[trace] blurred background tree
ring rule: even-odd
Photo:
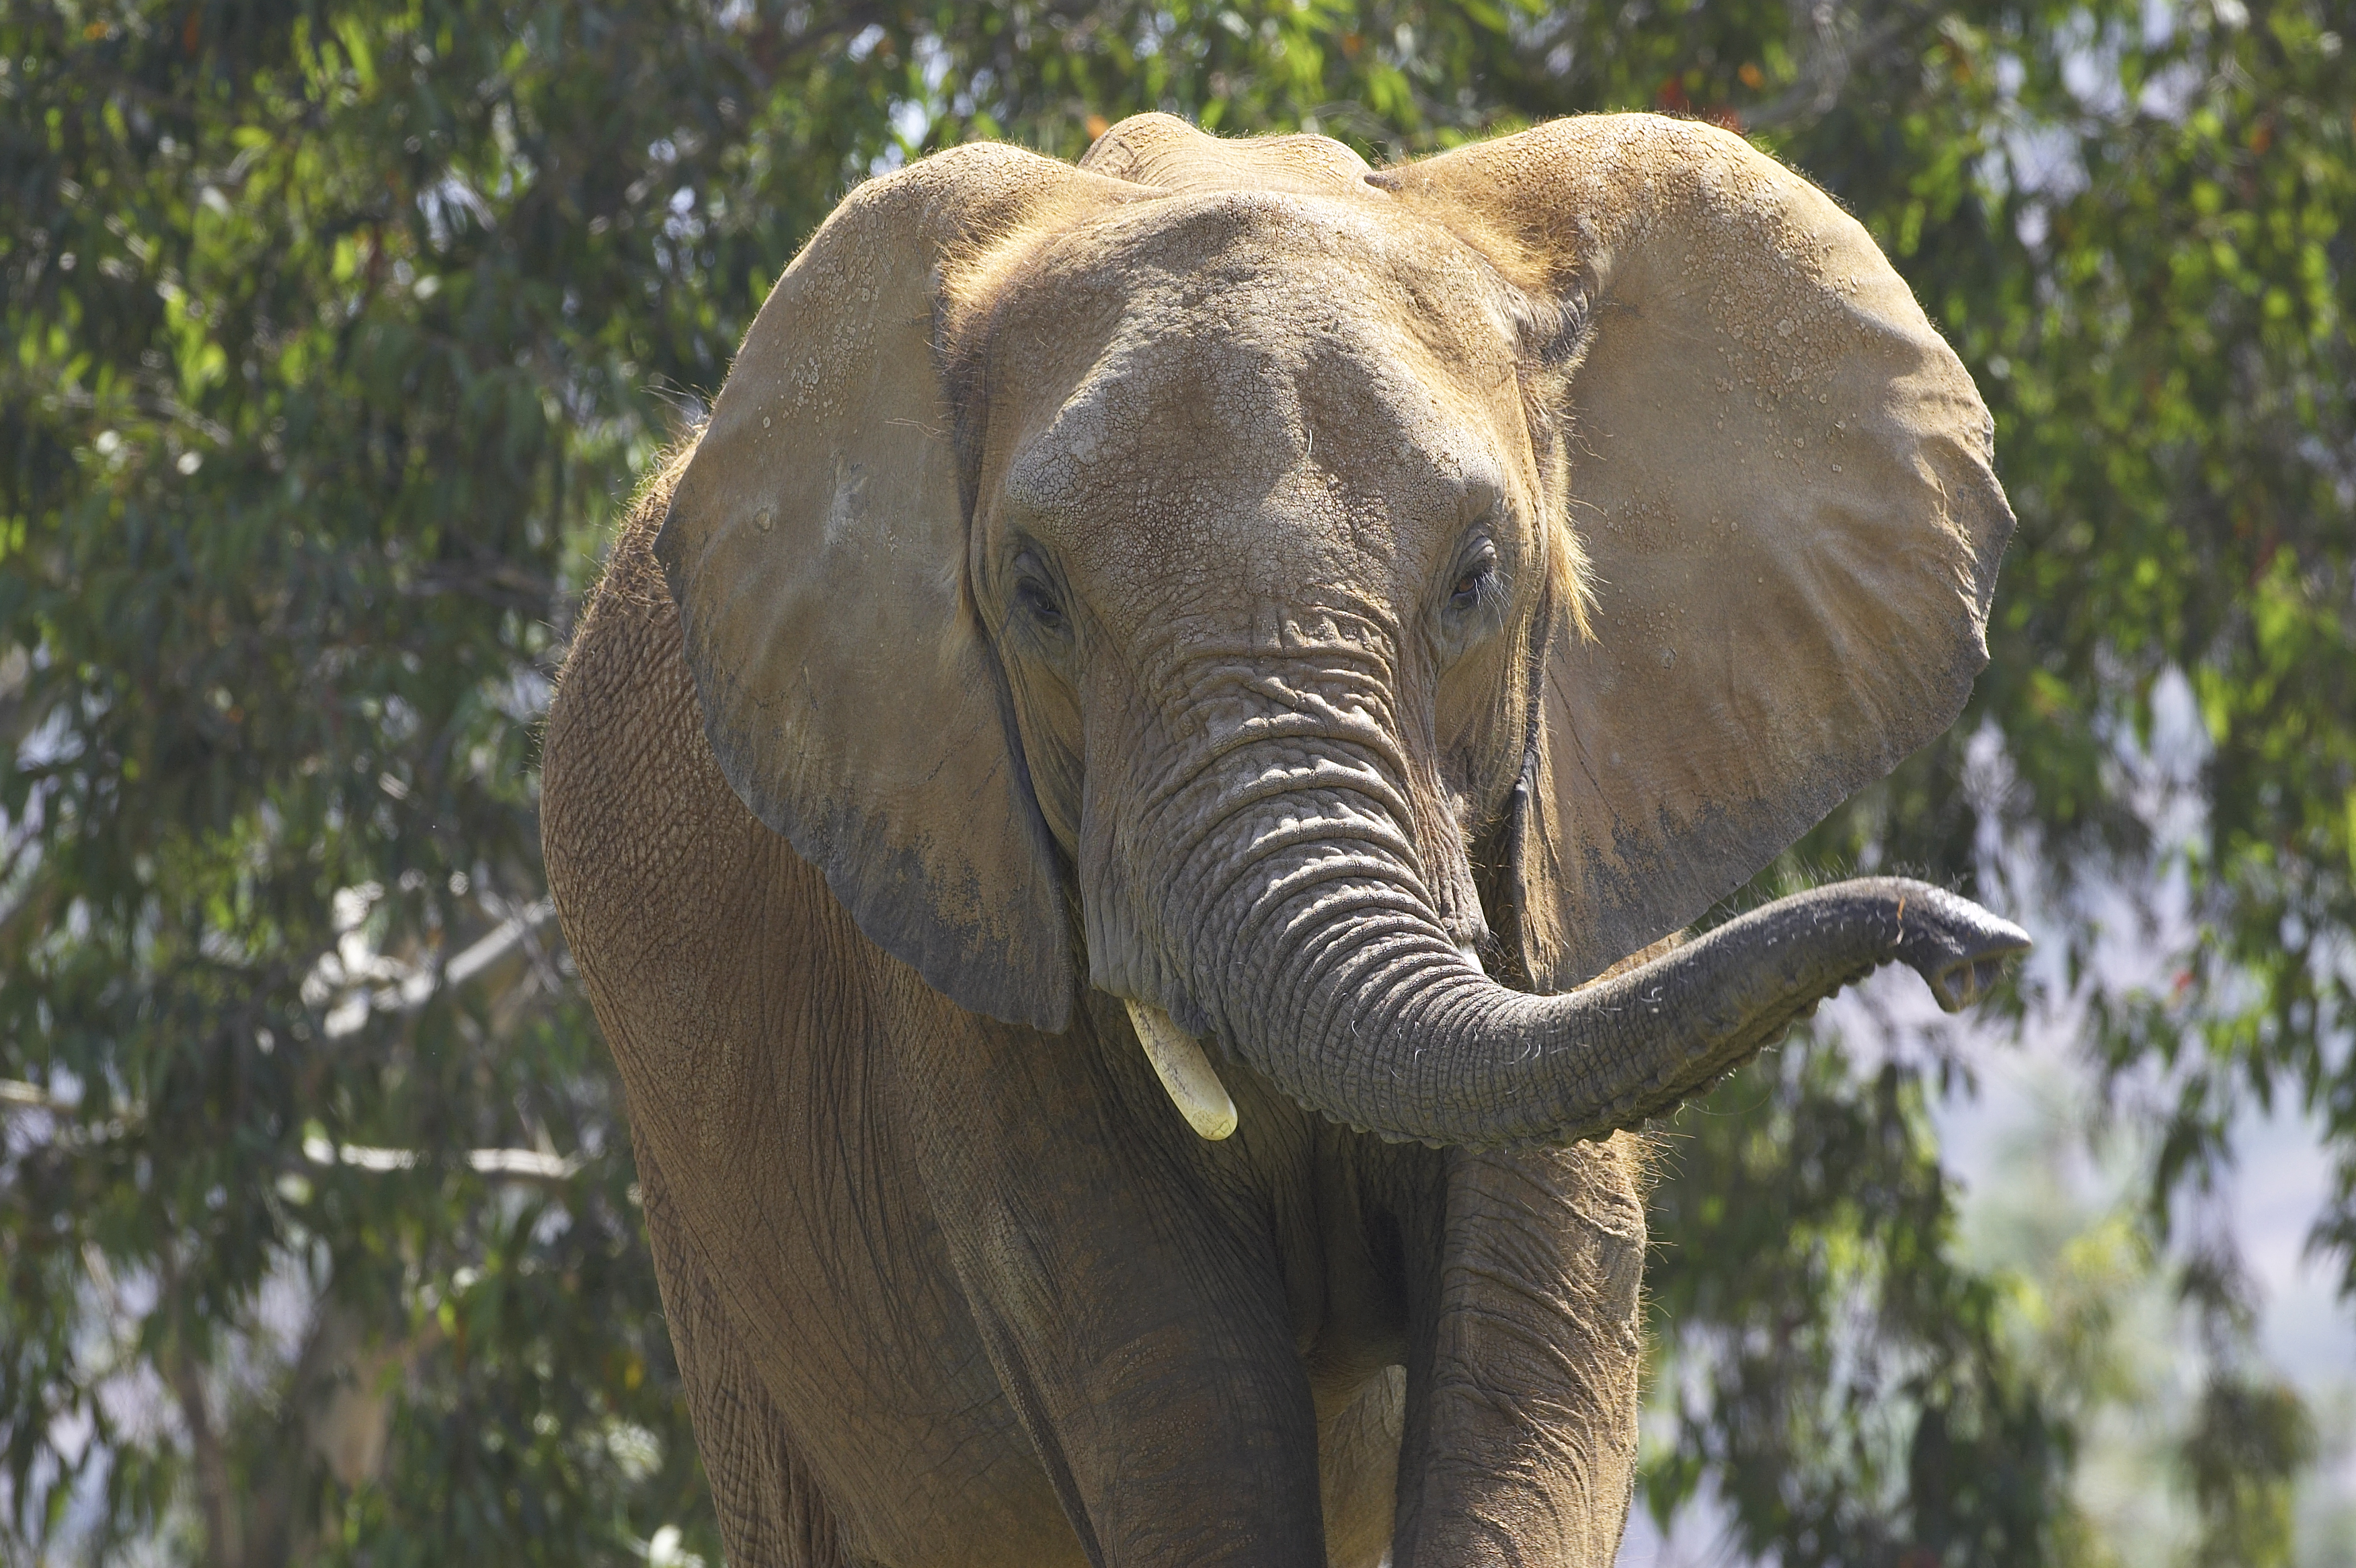
[[[2308,1412],[2248,1352],[2248,1292],[2229,1237],[2170,1231],[2250,1102],[2294,1101],[2321,1120],[2338,1185],[2319,1197],[2318,1241],[2356,1271],[2356,74],[2334,0],[1720,3],[789,5],[526,0],[36,0],[0,10],[0,1562],[719,1562],[633,1201],[625,1115],[546,905],[535,840],[535,726],[610,521],[650,453],[697,414],[776,272],[851,184],[929,149],[983,135],[1075,156],[1109,120],[1162,107],[1224,132],[1318,129],[1389,160],[1568,112],[1650,107],[1732,124],[1826,185],[1875,231],[1981,380],[2021,524],[1998,593],[1993,665],[1955,731],[1826,823],[1747,896],[1853,865],[1912,868],[2029,917],[2049,950],[2014,998],[2020,1017],[2080,1017],[2121,1115],[2143,1120],[2140,1208],[2059,1297],[1965,1261],[1926,1104],[1967,1070],[1953,1042],[1813,1036],[1741,1075],[1672,1130],[1652,1279],[1660,1362],[1643,1500],[1663,1520],[1708,1490],[1740,1552],[1800,1564],[2111,1562],[2071,1490],[2120,1291],[2152,1286],[2200,1326],[2202,1388],[2172,1468],[2198,1562],[2287,1562],[2289,1494],[2314,1444]],[[2171,693],[2198,711],[2197,761],[2160,779],[2151,737]],[[2101,956],[2124,924],[2151,952],[2131,974]]]

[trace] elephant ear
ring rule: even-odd
[[[979,266],[1011,238],[1106,200],[1109,183],[1016,148],[969,145],[863,186],[842,203],[786,271],[753,323],[677,488],[655,547],[680,609],[705,730],[727,780],[752,811],[819,870],[864,933],[964,1008],[1057,1032],[1068,1023],[1076,973],[1065,879],[1006,722],[1002,684],[967,586],[967,521],[954,428],[933,339],[953,273]]]
[[[1536,375],[1567,457],[1567,517],[1590,563],[1588,636],[1559,614],[1546,655],[1538,739],[1521,803],[1524,958],[1541,986],[1573,985],[1696,918],[1840,803],[1953,723],[1987,660],[1984,627],[1999,558],[2015,521],[1992,468],[1991,420],[1969,376],[1864,229],[1819,189],[1732,134],[1700,124],[1633,113],[1565,120],[1375,177],[1484,252],[1511,282],[1558,307],[1537,315],[1570,325],[1556,373]]]

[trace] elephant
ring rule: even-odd
[[[1919,880],[1856,877],[1776,900],[1680,937],[1833,808],[1955,720],[1986,659],[1985,619],[2011,521],[1976,388],[1864,229],[1820,189],[1723,129],[1643,113],[1570,118],[1383,169],[1313,134],[1226,140],[1152,113],[1114,124],[1075,166],[998,144],[944,150],[856,187],[781,274],[701,426],[647,478],[578,623],[543,736],[545,866],[569,945],[619,1069],[665,1311],[730,1562],[750,1564],[1604,1564],[1615,1555],[1636,1472],[1646,1123],[1740,1065],[1843,985],[1901,961],[1953,1011],[1980,996],[2027,937],[1976,903]]]

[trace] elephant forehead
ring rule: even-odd
[[[1501,283],[1479,256],[1445,230],[1420,219],[1358,202],[1295,195],[1230,191],[1162,199],[1111,211],[1053,237],[1000,274],[1004,294],[992,316],[992,359],[1012,372],[1007,390],[1029,402],[1057,395],[1110,358],[1136,360],[1141,349],[1161,346],[1215,374],[1222,362],[1295,374],[1324,347],[1355,347],[1394,360],[1421,360],[1424,375],[1493,373],[1513,362],[1512,331]]]
[[[1290,517],[1306,499],[1320,511],[1454,516],[1466,491],[1495,491],[1508,481],[1519,424],[1512,353],[1494,306],[1494,285],[1444,234],[1387,231],[1363,214],[1298,198],[1236,198],[1174,202],[1157,224],[1134,214],[1058,250],[1030,272],[999,317],[991,422],[1004,499],[1059,532],[1143,523],[1177,543],[1207,548],[1228,528],[1258,528],[1270,507]]]
[[[1001,489],[1010,510],[1032,532],[1075,549],[1117,543],[1119,552],[1103,559],[1162,571],[1203,561],[1240,568],[1261,563],[1282,578],[1287,565],[1396,555],[1424,522],[1451,530],[1473,493],[1494,493],[1506,464],[1494,431],[1382,342],[1310,344],[1295,358],[1252,336],[1247,327],[1238,334],[1145,340],[1108,355],[1044,416],[1011,456]]]

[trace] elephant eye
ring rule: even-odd
[[[1497,559],[1494,547],[1484,542],[1479,554],[1465,564],[1451,588],[1448,601],[1449,609],[1461,613],[1472,610],[1494,594],[1498,586]]]
[[[1017,588],[1015,597],[1018,607],[1042,629],[1059,632],[1066,625],[1066,614],[1052,591],[1035,579],[1026,579]]]

